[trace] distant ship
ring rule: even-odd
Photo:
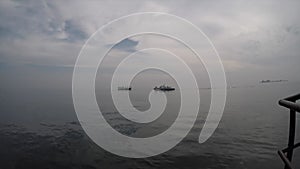
[[[129,85],[129,87],[120,86],[122,87],[118,87],[118,90],[131,90],[132,89]]]
[[[286,82],[288,80],[263,80],[259,82],[262,83],[268,83],[281,82]]]
[[[169,86],[163,85],[162,85],[158,87],[156,86],[155,85],[154,90],[167,91],[172,91],[176,89],[174,88]]]

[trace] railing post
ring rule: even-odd
[[[295,138],[295,134],[296,120],[296,112],[294,110],[290,110],[290,117],[289,132],[288,149],[287,153],[287,157],[290,162],[292,161],[293,153],[294,142]],[[285,169],[288,169],[287,165],[286,167],[285,165]]]
[[[296,100],[300,100],[300,93],[283,99],[279,101],[279,105],[280,105],[289,109],[290,109],[289,131],[288,146],[288,147],[282,150],[279,150],[278,153],[281,158],[285,164],[285,169],[292,169],[292,167],[291,162],[292,164],[293,151],[295,148],[300,147],[300,143],[295,144],[294,141],[295,141],[296,127],[296,113],[299,112],[300,114],[300,104],[296,102],[298,101]]]

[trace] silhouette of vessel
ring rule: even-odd
[[[268,83],[281,82],[287,82],[287,80],[263,80],[259,82],[262,83]]]
[[[176,89],[174,88],[169,86],[163,85],[162,85],[158,87],[156,86],[155,85],[154,90],[167,91],[172,91]]]

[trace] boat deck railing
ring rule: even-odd
[[[289,109],[290,111],[289,128],[288,147],[282,150],[279,150],[278,153],[285,165],[285,169],[293,169],[292,166],[292,164],[293,152],[295,148],[300,147],[300,142],[295,144],[295,140],[296,124],[296,113],[299,113],[300,111],[300,104],[296,102],[298,101],[296,100],[300,100],[300,92],[299,94],[288,97],[279,101],[279,105]]]

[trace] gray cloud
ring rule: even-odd
[[[125,39],[120,42],[116,44],[110,44],[107,46],[113,46],[113,50],[119,50],[128,52],[132,52],[131,53],[136,51],[136,46],[138,45],[139,41],[136,41],[129,38],[127,38]]]

